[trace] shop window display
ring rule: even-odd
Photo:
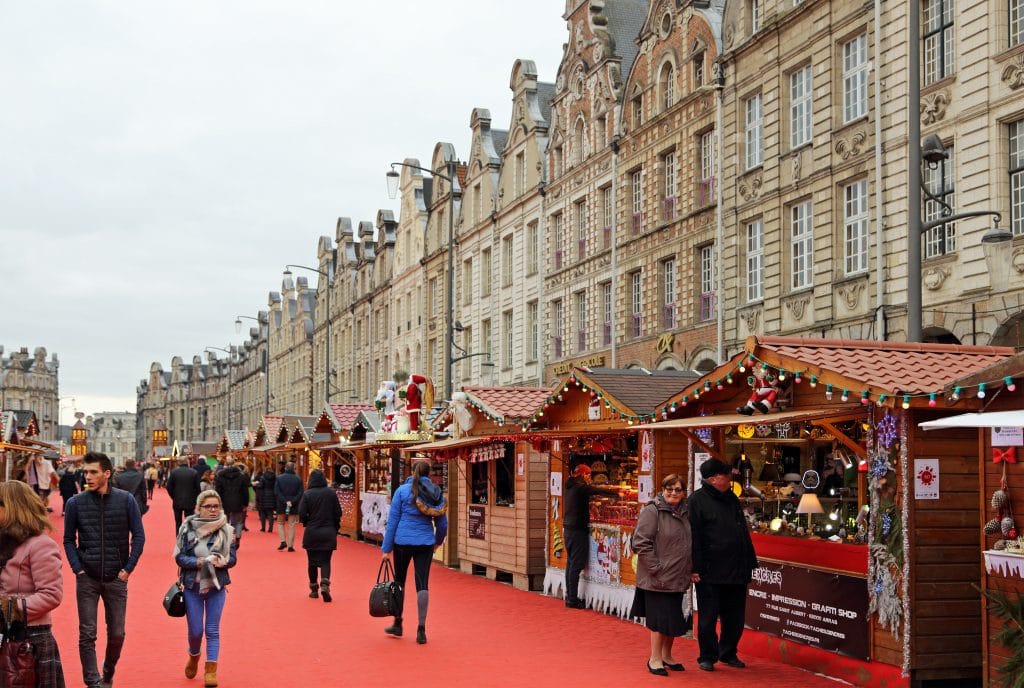
[[[499,506],[515,506],[515,445],[511,443],[504,443],[504,456],[492,462],[495,466],[495,504]]]
[[[488,504],[489,483],[488,476],[488,463],[473,463],[471,466],[472,504],[483,505]]]
[[[616,525],[635,525],[639,512],[637,481],[638,462],[635,456],[610,453],[580,453],[570,453],[570,465],[573,469],[580,464],[585,464],[591,468],[592,485],[613,489],[619,493],[619,498],[607,497],[593,497],[590,502],[590,523],[602,523]]]

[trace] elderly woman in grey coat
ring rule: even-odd
[[[637,555],[636,592],[630,616],[645,618],[645,625],[651,632],[651,649],[647,667],[650,673],[668,677],[668,670],[683,671],[684,666],[671,656],[674,639],[685,634],[690,628],[690,619],[684,618],[683,607],[684,594],[692,583],[692,541],[684,494],[683,477],[671,473],[662,480],[662,489],[655,499],[642,509],[632,540],[632,549]]]

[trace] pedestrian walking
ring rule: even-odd
[[[47,505],[51,489],[57,487],[58,477],[51,461],[45,458],[40,454],[36,454],[29,459],[25,467],[25,481],[42,499],[48,512],[53,510]]]
[[[199,477],[196,471],[188,465],[187,459],[179,459],[179,466],[171,471],[167,479],[166,488],[172,500],[175,524],[175,533],[179,531],[184,517],[194,513],[196,499],[201,491],[199,484]]]
[[[413,467],[412,476],[395,491],[392,500],[382,550],[385,560],[393,550],[395,579],[400,587],[398,610],[391,626],[384,629],[386,633],[400,638],[403,633],[403,615],[407,575],[410,562],[414,565],[415,586],[417,593],[418,624],[416,642],[420,644],[426,643],[425,625],[428,611],[429,597],[428,587],[430,568],[434,552],[444,541],[447,534],[448,521],[445,514],[447,507],[441,488],[429,478],[430,464],[426,461],[419,461]]]
[[[65,682],[58,647],[51,630],[51,611],[60,605],[63,599],[62,563],[59,546],[47,533],[52,528],[43,501],[25,483],[14,481],[0,482],[0,605],[19,610],[24,600],[27,629],[26,638],[35,649],[36,688],[64,688]]]
[[[580,464],[575,467],[571,478],[566,483],[564,495],[563,537],[567,554],[565,596],[565,607],[579,609],[586,609],[586,603],[578,596],[579,579],[589,560],[590,546],[590,497],[595,496],[606,496],[618,499],[619,494],[613,490],[597,487],[591,484],[591,468],[586,464]]]
[[[296,525],[298,518],[297,508],[303,492],[301,479],[295,474],[295,462],[288,462],[281,474],[277,476],[274,486],[279,535],[281,540],[277,550],[283,550],[287,547],[288,552],[294,552],[293,542]]]
[[[77,468],[66,463],[58,467],[58,486],[62,501],[62,517],[68,502],[72,497],[80,491],[79,472]]]
[[[199,465],[200,477],[200,491],[215,490],[215,485],[214,474],[211,468],[203,468],[204,464],[200,463]]]
[[[684,495],[683,478],[677,474],[670,474],[661,481],[662,491],[641,510],[631,543],[632,548],[637,557],[635,596],[630,616],[645,619],[645,625],[651,631],[650,652],[646,667],[651,674],[667,676],[668,670],[683,671],[685,667],[673,658],[672,649],[675,639],[690,631],[691,624],[683,613],[684,596],[692,582],[692,537]]]
[[[276,504],[275,488],[276,474],[269,466],[263,473],[259,474],[253,484],[256,497],[256,505],[259,515],[261,532],[272,532],[274,523],[274,515]]]
[[[179,530],[174,551],[174,558],[180,569],[180,575],[186,606],[188,657],[185,669],[186,678],[194,678],[197,674],[202,642],[204,634],[206,639],[206,660],[204,668],[204,687],[218,686],[217,677],[220,643],[220,623],[226,600],[226,587],[231,581],[227,570],[236,564],[237,544],[232,527],[228,523],[220,495],[214,490],[206,490],[198,496],[194,514],[186,519]]]
[[[337,547],[337,538],[342,515],[342,510],[335,491],[328,486],[326,479],[320,470],[313,470],[310,474],[307,486],[299,504],[299,518],[304,527],[302,546],[306,550],[308,575],[310,591],[309,597],[315,599],[321,595],[324,603],[333,601],[330,593],[331,561],[334,551]]]
[[[112,465],[107,455],[99,452],[88,452],[83,459],[87,490],[70,499],[65,510],[63,542],[68,563],[76,576],[76,593],[79,621],[79,651],[85,685],[89,688],[110,688],[125,639],[125,625],[129,578],[143,551],[145,535],[138,504],[129,492],[111,486]],[[103,600],[107,632],[107,642],[101,677],[97,664],[96,645],[98,601]]]
[[[243,533],[245,517],[250,497],[250,482],[247,474],[239,469],[234,458],[229,456],[226,460],[225,468],[216,475],[215,482],[215,488],[221,499],[223,508],[228,520],[234,531],[235,537],[239,545]]]
[[[124,470],[115,477],[114,486],[124,490],[133,495],[139,507],[140,511],[143,515],[149,510],[148,501],[148,496],[144,476],[141,472],[137,470],[135,461],[132,458],[125,461]]]
[[[699,669],[713,672],[715,663],[720,662],[735,668],[744,668],[745,664],[737,657],[737,648],[744,628],[747,587],[752,578],[752,572],[758,565],[748,526],[741,504],[730,488],[732,467],[712,457],[701,465],[702,486],[689,497],[688,507],[693,543],[693,566],[695,574],[698,618]],[[720,623],[720,633],[716,633],[716,625]]]
[[[146,467],[144,473],[146,481],[148,499],[152,499],[154,494],[155,488],[157,484],[159,475],[158,469],[150,462]]]

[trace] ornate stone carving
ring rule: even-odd
[[[858,281],[840,285],[836,290],[840,297],[843,305],[850,311],[855,310],[860,302],[860,298],[866,287],[866,282],[862,281]]]
[[[730,23],[725,29],[724,34],[723,32],[724,45],[727,49],[732,47],[735,39],[736,32],[736,28],[734,23]]]
[[[742,311],[739,314],[746,328],[747,332],[751,334],[758,333],[759,329],[759,323],[761,315],[761,307],[756,308],[752,308],[748,310]]]
[[[760,192],[763,184],[761,175],[757,174],[741,179],[738,186],[739,193],[745,201],[750,201],[758,198]]]
[[[604,56],[604,45],[602,41],[596,41],[592,54],[595,64],[600,62]]]
[[[810,304],[811,296],[810,293],[792,297],[786,300],[786,306],[795,320],[799,321],[803,319],[807,306]]]
[[[1011,264],[1016,272],[1020,274],[1024,273],[1024,247],[1018,248],[1013,251],[1011,260]]]
[[[835,151],[845,160],[860,153],[867,138],[867,134],[863,129],[854,133],[848,138],[842,138],[836,141],[835,146]]]
[[[938,266],[924,269],[922,273],[924,286],[931,291],[936,291],[940,289],[948,277],[953,273],[949,266]]]
[[[792,155],[791,159],[792,173],[792,185],[794,188],[799,184],[801,173],[801,158],[800,151],[795,151]]]
[[[943,90],[928,95],[924,97],[920,107],[922,124],[932,124],[943,119],[947,108],[951,101],[948,91]]]
[[[1016,90],[1024,86],[1024,54],[1018,55],[1015,60],[1007,64],[1003,69],[1001,75],[1001,80],[1009,86],[1012,90]]]

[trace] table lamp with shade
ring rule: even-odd
[[[812,492],[805,492],[800,498],[796,511],[797,514],[807,514],[807,518],[808,522],[807,527],[810,532],[812,529],[812,520],[813,514],[823,514],[824,510],[817,495]]]

